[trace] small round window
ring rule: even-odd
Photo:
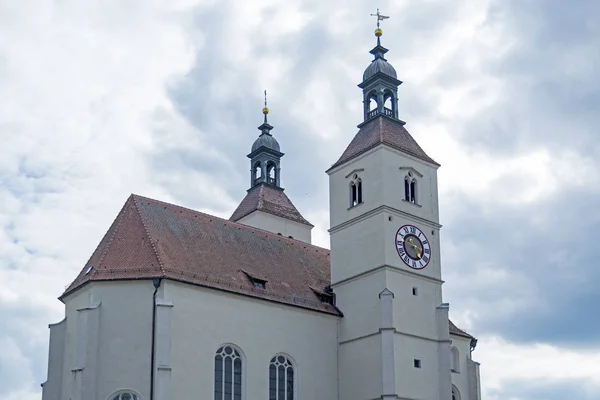
[[[125,392],[118,394],[114,397],[113,396],[112,400],[141,400],[141,398],[135,394],[134,394],[130,392]]]

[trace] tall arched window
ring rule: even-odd
[[[254,166],[252,172],[253,183],[254,185],[258,183],[262,180],[262,167],[260,162],[258,162],[254,164]]]
[[[231,345],[227,345],[218,349],[215,356],[214,374],[214,400],[242,400],[242,373],[243,361],[239,351]]]
[[[404,181],[405,196],[405,200],[408,201],[410,201],[410,186],[409,177],[407,176]]]
[[[358,204],[362,203],[362,183],[361,179],[358,179],[357,184],[357,202]]]
[[[459,366],[459,352],[457,348],[453,346],[450,351],[451,355],[451,371],[457,373],[461,372],[460,371]]]
[[[416,204],[417,204],[417,186],[416,179],[413,178],[410,184],[410,202]]]
[[[269,367],[269,400],[295,400],[295,374],[294,367],[290,359],[283,355],[277,355],[271,359]]]
[[[272,184],[276,184],[276,179],[277,169],[276,165],[272,162],[268,162],[270,163],[267,163],[267,183]]]
[[[363,202],[362,184],[362,180],[355,173],[350,184],[350,207],[353,207]]]

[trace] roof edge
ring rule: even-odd
[[[138,205],[136,201],[136,195],[132,195],[134,203],[135,208],[141,221],[143,227],[150,244],[152,248],[160,269],[162,273],[162,277],[166,276],[166,273],[164,269],[164,264],[161,259],[155,244],[153,241],[148,229],[145,221],[141,213]]]

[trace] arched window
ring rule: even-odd
[[[363,202],[362,184],[362,180],[358,176],[357,174],[354,174],[352,181],[350,183],[350,207],[353,207]]]
[[[273,162],[269,162],[267,165],[267,183],[272,184],[276,184],[276,175],[277,171],[276,170],[276,166]]]
[[[295,373],[293,364],[287,356],[281,355],[277,355],[271,359],[269,367],[269,400],[295,400]]]
[[[416,185],[417,187],[416,179],[413,178],[410,184],[410,202],[416,204],[417,204],[417,190]]]
[[[262,179],[262,167],[260,162],[256,162],[258,163],[255,163],[252,171],[253,183],[254,184],[255,184],[259,183]]]
[[[405,200],[408,201],[410,201],[410,186],[409,177],[407,176],[404,181],[405,196]]]
[[[460,368],[459,357],[459,352],[457,348],[453,346],[452,346],[450,350],[451,358],[451,371],[457,373],[461,372],[460,371],[459,366]]]
[[[131,390],[121,390],[119,391],[114,393],[110,395],[108,399],[111,400],[142,400],[141,396],[135,392]]]
[[[239,351],[231,345],[226,345],[218,349],[215,356],[214,375],[214,400],[242,400],[242,374],[243,360]]]
[[[460,394],[457,388],[453,385],[452,388],[452,400],[459,400],[461,399]]]
[[[378,106],[376,96],[374,95],[372,95],[369,100],[369,112],[376,110],[377,110]]]
[[[384,114],[390,116],[394,116],[394,108],[395,108],[393,100],[394,99],[393,95],[390,91],[386,91],[384,95]]]

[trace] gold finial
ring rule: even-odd
[[[385,16],[381,14],[378,8],[376,14],[369,14],[372,16],[376,16],[377,18],[377,27],[375,30],[375,36],[379,37],[378,38],[382,36],[383,32],[381,28],[380,27],[380,21],[384,20],[389,18],[389,16]]]
[[[263,107],[262,111],[265,116],[269,113],[269,109],[267,107],[267,92],[265,89],[264,94],[265,99],[264,104],[264,109]]]

